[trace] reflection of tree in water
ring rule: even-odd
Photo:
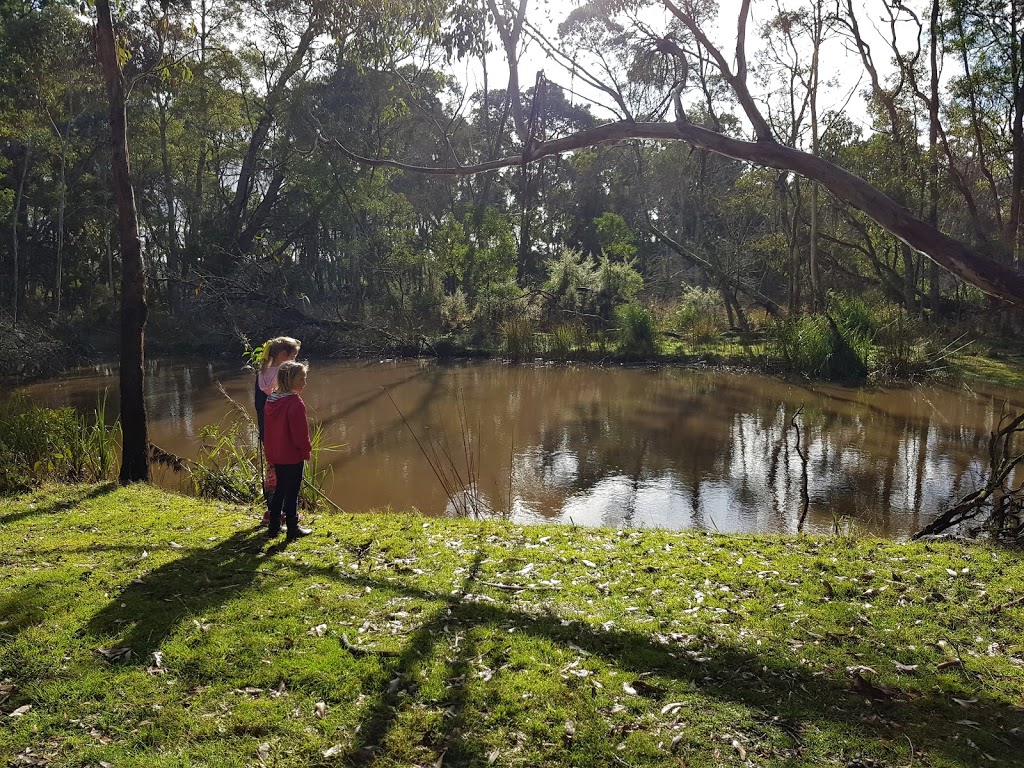
[[[905,390],[857,390],[828,385],[802,385],[759,376],[710,371],[609,369],[483,364],[438,364],[410,361],[391,364],[318,364],[306,397],[312,418],[326,425],[328,442],[345,444],[344,451],[326,456],[335,469],[333,499],[346,508],[417,506],[428,513],[442,513],[448,502],[415,442],[381,387],[392,393],[420,438],[427,431],[449,441],[457,460],[463,456],[457,402],[465,403],[468,434],[482,461],[478,476],[480,491],[500,512],[511,506],[527,517],[587,519],[588,523],[718,528],[725,530],[794,530],[799,512],[800,462],[793,448],[792,416],[803,405],[800,424],[808,459],[810,505],[807,530],[830,530],[835,514],[880,534],[906,533],[921,526],[951,500],[975,488],[986,464],[988,432],[996,426],[1005,400],[1012,411],[1024,407],[1020,393],[996,390],[980,393],[921,387]],[[252,375],[200,365],[155,362],[147,370],[147,397],[158,445],[186,456],[194,449],[182,433],[220,419],[226,408],[213,380],[221,380],[231,395],[247,405],[251,398]],[[88,412],[95,407],[96,393],[112,381],[99,373],[30,392],[49,404],[73,404]]]
[[[996,422],[1001,404],[926,390],[918,397],[842,391],[815,391],[761,378],[685,372],[679,375],[627,373],[609,398],[607,389],[584,378],[574,386],[549,378],[532,397],[520,390],[517,400],[538,402],[536,443],[517,450],[515,470],[517,491],[534,501],[533,509],[551,517],[561,513],[563,499],[606,495],[610,476],[618,479],[615,504],[606,505],[601,522],[628,525],[636,522],[637,500],[647,484],[670,481],[692,525],[703,525],[723,517],[722,498],[732,505],[744,528],[793,530],[799,508],[800,462],[792,446],[791,417],[801,405],[811,495],[810,528],[829,529],[836,516],[857,520],[879,533],[907,532],[918,527],[978,473],[987,435],[978,426]],[[708,501],[708,489],[716,490],[715,501]],[[955,400],[955,410],[942,407]]]

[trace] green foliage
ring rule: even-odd
[[[616,307],[631,302],[639,291],[643,288],[643,278],[636,269],[632,261],[615,261],[603,253],[596,267],[597,301],[601,316],[606,319],[610,318]]]
[[[866,359],[869,347],[867,340],[841,327],[829,315],[804,315],[779,323],[772,336],[772,347],[775,355],[782,361],[787,372],[828,380],[852,380],[865,378],[867,374]]]
[[[504,280],[492,282],[478,289],[474,311],[474,324],[481,336],[493,335],[493,329],[500,327],[501,323],[510,318],[533,312],[533,308],[525,302],[524,292],[517,284],[514,278],[510,276]]]
[[[595,219],[595,226],[597,230],[597,238],[601,248],[601,252],[613,261],[624,262],[631,262],[636,255],[637,249],[634,236],[623,217],[615,213],[607,212]]]
[[[919,318],[910,317],[902,308],[895,308],[889,321],[880,327],[875,336],[875,345],[872,356],[874,375],[882,379],[905,381],[920,379],[939,374],[947,367],[947,346],[937,343]]]
[[[587,337],[587,327],[581,323],[575,322],[573,323],[562,323],[554,326],[550,333],[547,350],[549,355],[558,359],[573,359],[579,357],[586,347]]]
[[[655,356],[657,352],[657,347],[655,337],[656,330],[654,320],[650,311],[646,308],[637,304],[626,304],[618,307],[615,312],[620,350],[626,357],[643,358],[649,358]]]
[[[325,443],[325,432],[322,424],[316,423],[312,426],[310,436],[311,448],[310,459],[305,463],[303,484],[300,493],[300,504],[302,508],[313,510],[322,505],[326,496],[324,490],[328,480],[333,478],[333,465],[322,466],[322,460],[324,452],[332,452],[341,449],[342,445]]]
[[[473,321],[474,313],[470,308],[465,294],[460,285],[453,293],[444,295],[441,300],[440,308],[441,324],[445,330],[457,332],[464,330]]]
[[[200,445],[196,461],[192,465],[192,481],[195,493],[201,497],[241,503],[253,503],[261,494],[261,463],[259,444],[252,438],[253,432],[251,422],[233,412],[222,423],[206,425],[199,433]]]
[[[430,235],[429,246],[434,259],[445,277],[451,277],[460,281],[465,277],[466,257],[470,247],[463,224],[450,215],[444,218],[438,227],[434,228]]]
[[[862,296],[849,296],[836,292],[831,292],[828,298],[828,313],[834,319],[838,326],[857,338],[868,340],[873,340],[880,326],[886,321],[885,310],[871,304]]]
[[[595,264],[591,258],[585,257],[581,250],[563,247],[556,256],[544,262],[548,278],[542,288],[550,298],[552,310],[563,312],[581,312],[586,310],[591,295],[598,287]]]
[[[46,482],[93,482],[111,480],[117,473],[117,452],[120,433],[118,424],[111,426],[105,423],[105,397],[100,402],[91,419],[78,416],[72,408],[51,409],[35,404],[26,395],[16,394],[0,405],[0,494],[27,488]]]
[[[556,257],[545,262],[547,278],[543,288],[549,299],[551,312],[566,313],[595,314],[606,322],[612,321],[615,307],[630,302],[643,287],[643,279],[631,261],[614,261],[605,253],[595,262],[592,258],[584,256],[580,250],[563,248]]]
[[[536,335],[537,328],[535,322],[527,316],[523,316],[516,318],[512,318],[502,323],[500,327],[501,349],[505,355],[514,360],[524,360],[532,358],[538,351]]]
[[[725,322],[724,311],[720,292],[712,288],[702,288],[695,286],[687,286],[676,307],[669,317],[669,322],[672,327],[686,336],[691,343],[697,344],[712,341],[718,337]]]

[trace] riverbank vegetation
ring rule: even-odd
[[[552,57],[571,50],[573,78],[595,57],[622,66],[628,90],[604,83],[615,104],[596,112],[555,76],[507,89],[459,82],[448,64],[478,58],[487,47],[487,24],[503,24],[508,9],[426,5],[383,14],[373,45],[344,46],[352,19],[336,9],[326,16],[295,5],[282,20],[247,1],[245,13],[214,2],[193,8],[134,3],[115,21],[128,94],[128,141],[145,273],[148,353],[230,357],[280,331],[302,338],[312,356],[483,354],[560,359],[727,362],[815,377],[913,379],[955,369],[961,352],[1005,354],[1002,338],[1019,334],[1019,318],[983,294],[1012,296],[1020,245],[1024,138],[1014,114],[1023,100],[997,96],[1010,85],[1001,73],[1022,69],[1018,47],[1002,45],[1006,12],[954,4],[887,54],[902,75],[891,89],[879,75],[849,3],[826,25],[812,9],[758,14],[761,116],[739,78],[721,72],[734,95],[716,89],[714,41],[698,35],[695,52],[602,6],[570,15],[555,38],[522,28],[502,42],[511,61],[528,41]],[[0,276],[0,335],[20,351],[0,376],[50,376],[75,361],[117,357],[122,258],[110,198],[109,104],[92,45],[92,23],[63,5],[5,1],[0,28],[0,138]],[[842,45],[857,54],[869,76],[868,100],[841,92],[828,76],[782,54]],[[528,157],[523,147],[663,118],[672,92],[680,98],[674,124],[675,134],[575,143],[571,155]],[[450,166],[522,154],[522,162],[481,175],[416,174],[374,164],[384,156],[435,166],[440,148]],[[947,74],[927,87],[905,43],[935,51],[929,67]],[[871,182],[853,202],[827,169],[840,167]],[[743,148],[791,150],[770,169]],[[888,3],[894,26],[928,14]],[[882,214],[882,203],[901,206],[909,231]],[[963,239],[927,241],[916,236],[932,226]],[[711,19],[677,18],[692,34]],[[611,27],[627,30],[621,38],[598,33]],[[807,152],[818,164],[793,168]]]
[[[288,547],[268,543],[249,508],[180,497],[147,487],[100,484],[45,488],[5,500],[0,518],[2,605],[0,612],[0,758],[4,763],[66,766],[247,765],[416,765],[849,766],[1015,764],[1024,745],[1022,553],[978,544],[889,542],[870,539],[751,536],[588,529],[425,518],[412,514],[319,516],[314,535]]]

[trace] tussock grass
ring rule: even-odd
[[[98,485],[46,489],[0,501],[0,763],[45,759],[58,766],[462,766],[947,766],[1018,765],[1024,740],[1022,553],[952,543],[904,544],[876,540],[764,537],[519,525],[403,515],[320,516],[313,535],[287,547],[267,542],[247,508],[166,494],[153,488]],[[131,657],[109,661],[126,647]]]

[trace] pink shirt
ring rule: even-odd
[[[271,366],[258,374],[258,386],[265,394],[270,395],[273,391],[276,384],[277,376],[280,366]]]

